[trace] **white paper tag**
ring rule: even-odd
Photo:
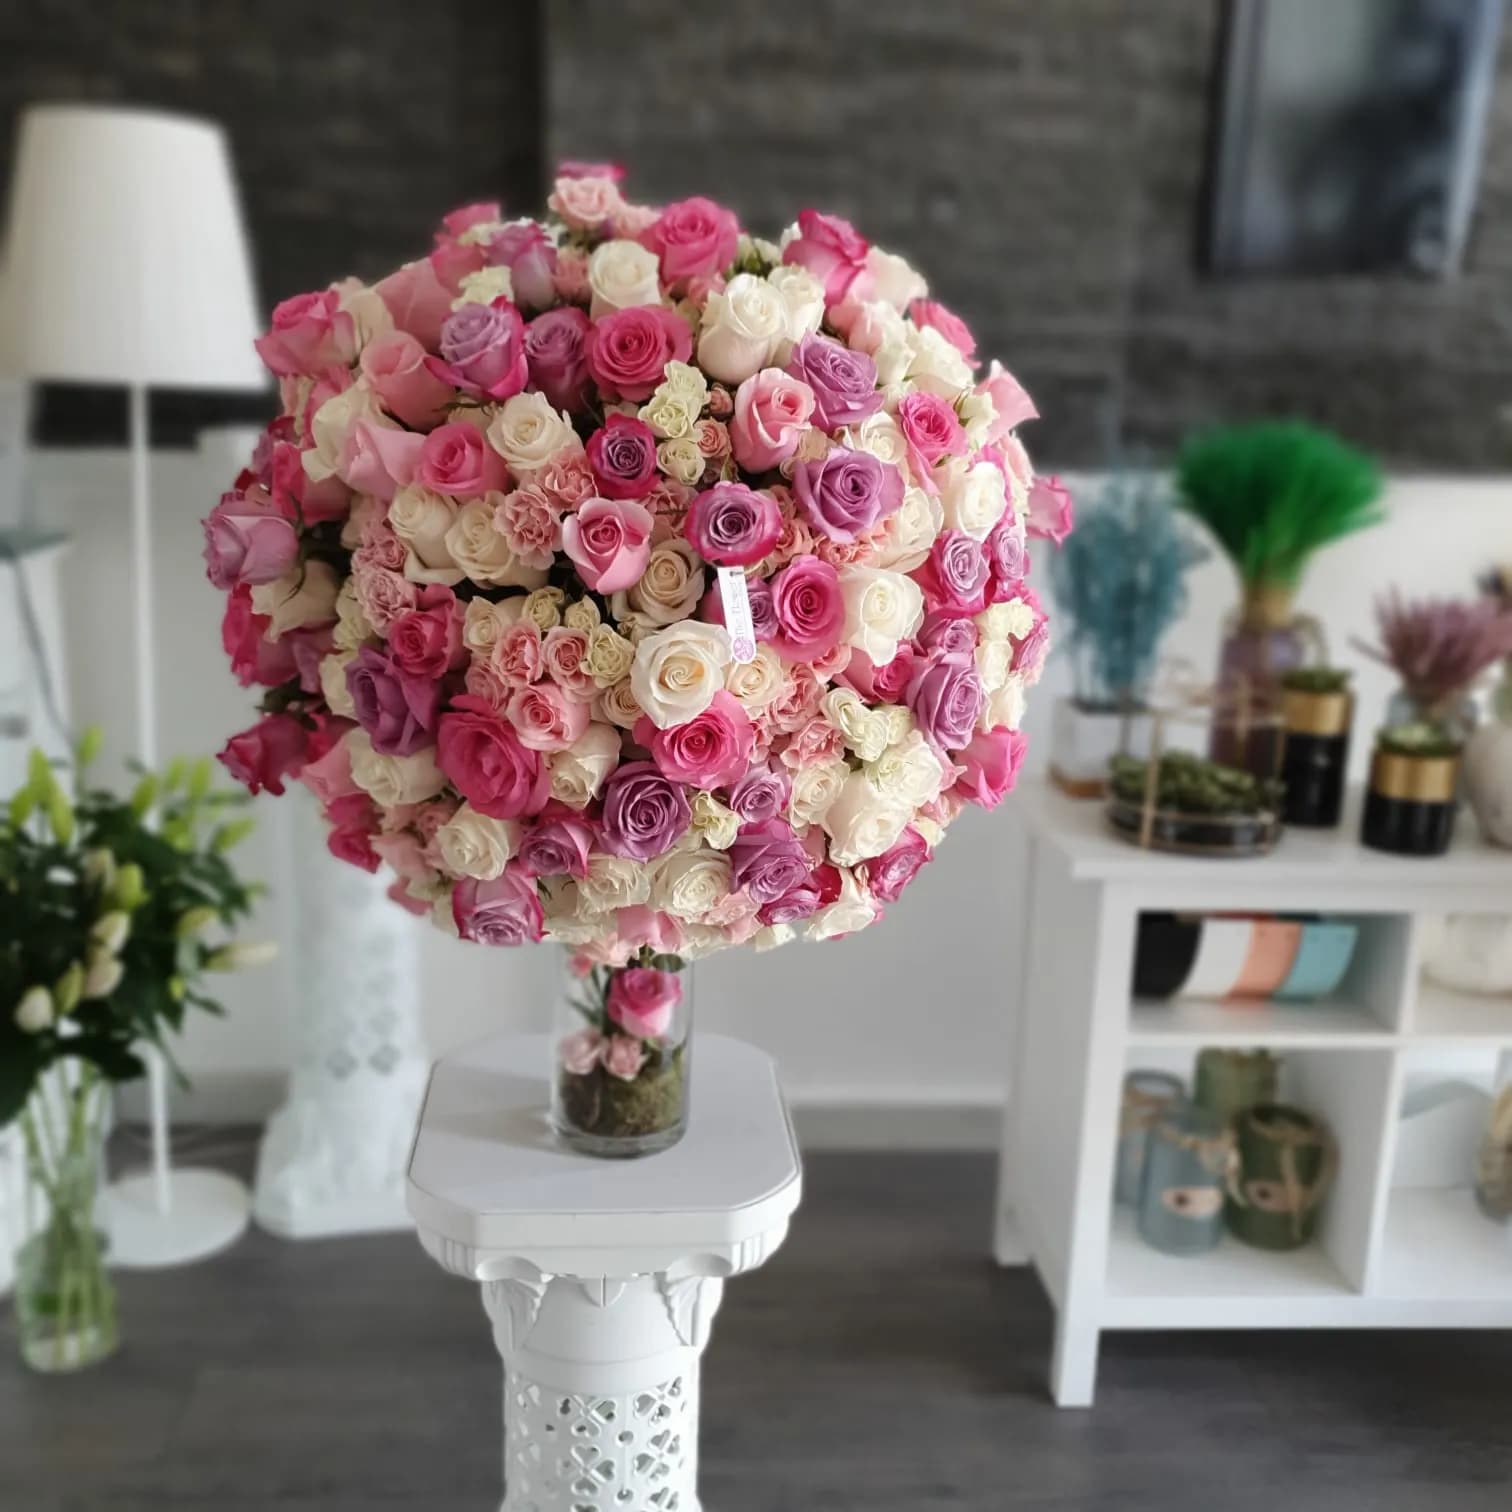
[[[717,570],[726,628],[731,638],[733,660],[741,664],[752,662],[756,653],[756,643],[745,571],[738,567],[721,567]]]

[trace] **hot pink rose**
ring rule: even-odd
[[[351,316],[341,310],[339,295],[333,288],[299,295],[283,300],[274,308],[270,330],[253,344],[267,367],[277,376],[313,376],[329,366],[350,362],[355,349],[355,329]]]
[[[593,432],[586,445],[586,454],[596,479],[600,496],[612,499],[640,499],[658,476],[656,436],[644,422],[635,417],[613,412],[606,417],[605,424]]]
[[[455,885],[452,896],[453,917],[461,939],[490,945],[511,946],[537,942],[543,938],[544,915],[534,881],[513,861],[498,878],[491,880],[464,879]]]
[[[587,587],[604,595],[633,586],[640,579],[649,559],[654,516],[641,505],[632,501],[595,498],[586,503],[563,521],[563,548]]]
[[[1050,540],[1059,546],[1070,533],[1074,525],[1074,506],[1072,496],[1059,477],[1046,475],[1036,478],[1030,491],[1025,526],[1029,535]]]
[[[592,325],[586,312],[574,306],[568,305],[546,311],[530,322],[526,330],[525,349],[531,384],[546,395],[554,407],[576,414],[587,406],[590,377],[585,352],[586,337]]]
[[[447,317],[440,332],[440,358],[427,358],[427,366],[436,377],[469,394],[502,401],[524,390],[528,377],[523,316],[509,299],[501,296],[487,305],[468,302]]]
[[[774,469],[794,454],[815,410],[815,396],[808,384],[777,368],[767,368],[744,380],[736,391],[729,429],[734,458],[745,471],[758,473]]]
[[[440,421],[453,397],[453,387],[431,372],[426,363],[427,352],[418,340],[406,331],[397,329],[380,334],[367,344],[358,360],[361,370],[387,410],[406,425],[419,430],[428,430]]]
[[[916,479],[933,493],[938,491],[932,472],[936,464],[948,456],[966,456],[970,449],[970,444],[953,406],[942,397],[922,391],[915,391],[905,396],[897,407],[896,420],[908,446],[910,467]]]
[[[920,869],[932,858],[930,848],[919,831],[910,825],[890,849],[879,856],[864,863],[868,890],[874,898],[887,903],[895,902]]]
[[[274,687],[291,680],[297,673],[292,640],[286,636],[273,643],[266,638],[271,624],[269,617],[256,614],[251,605],[251,591],[248,585],[238,585],[229,595],[222,621],[222,646],[230,659],[233,673],[243,688],[255,684]]]
[[[652,967],[634,967],[616,972],[612,978],[607,999],[608,1018],[628,1034],[640,1039],[659,1039],[672,1029],[675,1011],[682,999],[682,983],[677,974]]]
[[[336,475],[317,483],[309,479],[303,464],[303,451],[296,445],[281,442],[272,449],[270,489],[280,512],[297,518],[309,525],[329,520],[344,520],[351,510],[351,493],[342,479]]]
[[[312,754],[313,741],[307,749],[306,754],[308,758],[299,775],[299,779],[325,808],[340,800],[351,797],[361,792],[352,778],[349,748],[345,740],[336,740],[317,760]]]
[[[909,645],[900,645],[898,652],[890,662],[877,667],[864,651],[856,650],[837,680],[857,692],[870,703],[899,703],[917,667],[917,656]]]
[[[437,762],[454,787],[482,814],[502,820],[538,813],[549,798],[549,771],[537,752],[525,747],[514,730],[484,701],[470,694],[453,699],[451,710],[440,718],[437,746]]]
[[[671,780],[700,789],[710,790],[734,784],[748,773],[754,746],[754,733],[749,716],[732,694],[722,690],[716,694],[708,708],[683,724],[659,730],[648,718],[637,723],[635,734],[637,741],[648,747],[658,768]]]
[[[622,164],[603,160],[566,159],[561,162],[556,171],[557,180],[590,178],[595,179],[605,179],[618,184],[625,179],[627,170]]]
[[[366,795],[361,795],[372,814],[362,821],[351,823],[332,823],[326,841],[329,853],[338,860],[371,873],[377,872],[382,860],[374,844],[373,826],[376,821],[376,811],[366,799]]]
[[[425,348],[432,351],[438,348],[441,327],[451,312],[451,294],[442,284],[428,259],[421,259],[407,264],[375,285],[397,328],[413,337]]]
[[[668,361],[686,362],[692,351],[692,334],[684,318],[664,306],[641,306],[612,312],[593,323],[585,342],[586,361],[592,377],[606,398],[645,401],[661,382]]]
[[[533,622],[522,619],[504,630],[495,640],[489,656],[490,665],[504,683],[512,687],[521,687],[538,681],[544,670],[543,646],[541,632]]]
[[[988,439],[996,441],[1006,436],[1021,423],[1038,418],[1038,411],[1032,400],[1017,379],[994,360],[985,379],[977,385],[976,391],[991,398],[996,414]]]
[[[503,490],[508,480],[507,468],[502,457],[489,445],[476,427],[459,421],[440,426],[425,437],[419,455],[416,477],[421,485],[435,492],[453,496],[472,497]]]
[[[251,585],[268,583],[282,576],[298,558],[298,538],[293,518],[282,511],[266,488],[254,483],[247,490],[227,492],[203,523],[205,538],[204,557],[210,582],[218,589],[227,590],[240,583]]]
[[[1027,737],[1020,731],[999,726],[977,735],[952,757],[955,764],[964,769],[949,792],[954,795],[976,803],[985,808],[995,808],[1013,788],[1027,749]]]
[[[505,713],[523,746],[539,752],[554,752],[566,749],[582,736],[590,721],[590,704],[572,696],[555,682],[540,682],[517,689],[506,704]]]
[[[784,249],[783,262],[805,267],[823,283],[825,303],[832,306],[848,299],[866,300],[874,281],[867,265],[868,243],[848,221],[813,210],[804,210],[798,217],[799,235]]]
[[[658,255],[662,279],[667,283],[675,283],[697,275],[709,275],[724,271],[734,260],[738,251],[739,223],[733,212],[703,197],[694,197],[667,206],[641,237],[642,243]]]
[[[466,665],[467,653],[462,641],[463,607],[449,587],[433,584],[421,588],[417,608],[398,617],[389,627],[388,636],[390,658],[401,671],[415,677],[438,681],[449,672]]]
[[[844,627],[845,608],[836,568],[818,558],[808,557],[794,560],[772,580],[773,610],[781,633],[775,643],[780,652],[791,660],[804,660],[829,650],[839,639]]]
[[[265,715],[252,727],[232,737],[218,754],[218,758],[232,776],[255,794],[266,790],[275,795],[283,795],[285,777],[298,777],[306,755],[308,732],[295,716],[280,713]]]
[[[625,1035],[613,1035],[607,1040],[603,1054],[603,1064],[606,1072],[620,1080],[633,1081],[645,1064],[646,1053],[640,1041]]]
[[[946,307],[938,302],[926,299],[915,299],[909,306],[908,312],[915,325],[936,330],[968,359],[974,356],[976,345],[975,338],[964,322]]]

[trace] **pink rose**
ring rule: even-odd
[[[564,510],[573,510],[597,496],[596,481],[585,454],[557,452],[535,475],[532,481]]]
[[[994,441],[1004,438],[1023,422],[1038,418],[1038,411],[1031,398],[1018,381],[995,360],[990,365],[987,377],[977,385],[976,392],[987,396],[992,400],[996,414],[988,439]]]
[[[692,333],[683,317],[663,306],[641,306],[609,313],[593,324],[586,338],[585,351],[589,371],[605,398],[644,401],[662,381],[668,361],[686,362],[692,353]]]
[[[603,1055],[603,1063],[606,1071],[620,1080],[631,1081],[638,1075],[646,1059],[645,1049],[638,1040],[622,1035],[613,1035],[608,1040]]]
[[[417,339],[406,331],[394,329],[376,337],[363,349],[358,365],[386,409],[406,425],[419,430],[428,430],[440,421],[453,397],[453,387],[431,372],[426,363],[427,352]]]
[[[545,814],[524,831],[519,845],[518,860],[523,870],[535,877],[585,877],[595,838],[595,827],[580,814],[570,811]]]
[[[222,643],[238,682],[244,687],[254,685],[274,687],[291,680],[297,673],[292,639],[286,636],[275,642],[267,640],[267,632],[271,625],[271,619],[252,610],[250,586],[242,584],[234,588],[228,598],[222,621]]]
[[[899,703],[917,667],[917,656],[910,646],[903,644],[890,662],[877,666],[864,651],[856,650],[838,679],[843,684],[850,687],[870,703]]]
[[[626,168],[622,165],[611,161],[567,159],[561,162],[557,169],[558,185],[561,180],[590,178],[595,179],[607,179],[617,184],[626,178]]]
[[[557,503],[536,483],[525,484],[501,497],[494,510],[493,523],[522,565],[544,570],[552,566],[561,543],[560,515]]]
[[[977,733],[971,741],[953,756],[954,763],[963,770],[949,792],[953,795],[974,802],[985,808],[995,808],[1013,788],[1027,749],[1027,737],[1020,731],[998,726],[984,733]]]
[[[1035,479],[1029,493],[1025,526],[1029,535],[1050,540],[1059,546],[1070,533],[1074,525],[1074,506],[1071,494],[1059,477],[1047,475]]]
[[[491,261],[509,267],[514,300],[531,309],[542,309],[552,304],[555,298],[556,248],[541,226],[533,221],[516,221],[501,228],[490,236],[488,249]]]
[[[396,667],[411,676],[439,682],[447,673],[466,665],[467,653],[462,641],[463,607],[450,588],[442,585],[426,585],[420,589],[418,607],[394,619],[388,630],[389,654]]]
[[[587,632],[562,626],[556,626],[547,631],[544,641],[542,660],[547,676],[572,696],[583,701],[590,701],[597,690],[595,682],[584,666],[589,640]]]
[[[441,283],[427,258],[406,264],[374,286],[387,308],[397,329],[407,333],[428,350],[437,350],[442,325],[451,312],[451,294]]]
[[[338,291],[329,289],[294,296],[281,302],[274,308],[270,330],[253,343],[268,370],[281,377],[314,376],[327,367],[350,362],[355,350],[355,328],[351,316],[341,310]]]
[[[641,505],[632,501],[594,498],[563,521],[563,548],[587,587],[603,595],[631,587],[639,580],[648,562],[654,517]]]
[[[547,204],[571,229],[581,231],[597,231],[614,218],[623,207],[624,202],[615,179],[607,175],[586,175],[558,177]]]
[[[357,599],[370,623],[381,633],[385,633],[394,620],[414,607],[418,601],[418,588],[398,573],[364,559],[360,550],[353,559],[352,574]]]
[[[542,635],[535,623],[522,619],[504,630],[496,638],[489,656],[490,665],[504,683],[512,687],[522,687],[538,681],[544,670]]]
[[[868,243],[847,220],[806,209],[798,217],[799,235],[784,249],[783,262],[805,267],[823,283],[826,306],[849,300],[864,300],[868,297],[874,279],[867,265]]]
[[[546,311],[531,321],[526,330],[525,351],[531,384],[546,395],[554,407],[577,414],[587,407],[590,378],[584,347],[591,323],[585,311],[569,305]]]
[[[298,537],[293,518],[281,511],[271,494],[259,484],[252,484],[245,492],[226,492],[203,523],[205,538],[204,557],[210,582],[223,592],[238,584],[265,584],[282,576],[298,558]]]
[[[931,851],[920,832],[910,825],[888,851],[864,863],[867,888],[873,897],[887,903],[895,902],[920,869],[931,859]]]
[[[780,509],[770,493],[753,490],[741,483],[721,482],[697,495],[687,516],[684,533],[704,560],[719,566],[742,567],[757,564],[770,552],[782,530]]]
[[[635,739],[649,748],[659,770],[671,780],[706,790],[732,785],[745,776],[750,766],[754,745],[754,731],[746,711],[729,692],[720,690],[706,709],[683,724],[659,730],[648,718],[637,723]]]
[[[635,417],[613,412],[606,417],[605,424],[593,432],[586,445],[586,454],[596,479],[600,496],[612,499],[640,499],[658,476],[656,436],[644,422]]]
[[[845,607],[836,569],[818,557],[795,559],[772,580],[773,609],[780,632],[775,642],[780,653],[791,660],[803,661],[828,650],[839,640],[845,621]]]
[[[386,503],[391,501],[398,489],[412,482],[425,439],[417,433],[374,423],[365,419],[355,422],[345,437],[339,467],[340,477],[360,494],[368,494]]]
[[[382,859],[375,848],[371,824],[367,822],[333,824],[327,835],[326,842],[329,853],[338,860],[371,873],[378,871]]]
[[[450,710],[440,718],[437,746],[437,763],[460,794],[480,813],[499,819],[512,819],[539,812],[549,797],[549,771],[537,752],[524,746],[515,731],[484,701],[469,694],[454,699]]]
[[[534,751],[553,752],[564,750],[582,736],[590,721],[590,705],[570,695],[555,682],[541,682],[517,689],[506,704],[505,713],[522,745]]]
[[[440,358],[427,358],[426,365],[434,376],[469,394],[502,401],[524,390],[529,373],[525,350],[525,328],[522,316],[510,300],[500,295],[488,305],[468,302],[448,316],[440,331]]]
[[[935,329],[968,360],[974,356],[976,347],[975,337],[962,320],[942,304],[928,299],[916,299],[908,306],[908,314],[917,327]]]
[[[684,935],[680,922],[671,916],[643,905],[621,908],[616,915],[617,949],[626,947],[631,954],[648,944],[654,951],[676,953],[683,947]],[[623,959],[628,962],[629,954]]]
[[[965,456],[970,450],[970,444],[953,406],[941,397],[922,391],[915,391],[905,396],[897,407],[896,420],[908,446],[910,468],[918,481],[933,493],[938,491],[933,475],[934,466],[948,456]]]
[[[303,464],[303,452],[297,445],[281,443],[273,447],[270,488],[280,512],[302,520],[307,525],[333,520],[346,520],[351,508],[351,493],[342,479],[336,474],[318,483],[309,479]]]
[[[734,261],[738,250],[739,223],[733,212],[704,197],[694,197],[667,206],[640,238],[643,244],[658,255],[662,279],[667,283],[676,283],[698,275],[710,275],[723,271]]]
[[[481,432],[474,426],[458,421],[440,426],[425,437],[419,455],[416,477],[422,486],[441,494],[470,497],[503,490],[508,480],[507,469],[502,457],[487,444]]]
[[[298,777],[305,760],[308,732],[292,714],[266,714],[252,727],[232,737],[218,754],[218,759],[232,776],[254,794],[265,790],[275,795],[283,795],[285,777]]]
[[[614,973],[607,998],[608,1018],[628,1034],[640,1039],[658,1039],[668,1034],[673,1025],[675,1010],[683,999],[682,983],[677,974],[652,967],[633,967]]]
[[[604,1044],[604,1036],[596,1029],[586,1028],[563,1038],[558,1044],[558,1059],[564,1070],[569,1074],[581,1076],[590,1075],[598,1065]]]
[[[299,774],[299,779],[325,808],[342,799],[349,798],[361,792],[352,778],[349,748],[345,739],[335,741],[318,759],[308,759]]]
[[[459,239],[468,231],[477,226],[497,222],[502,214],[502,205],[497,201],[479,201],[460,206],[444,215],[435,239],[439,245],[450,239]]]
[[[793,456],[815,410],[815,397],[811,388],[804,382],[776,368],[764,369],[742,382],[737,390],[729,428],[733,453],[740,466],[748,472],[770,471]]]
[[[370,843],[377,856],[403,879],[425,883],[432,879],[434,871],[425,856],[420,840],[406,830],[375,835]]]
[[[538,942],[543,938],[544,915],[535,884],[516,863],[510,863],[498,878],[491,880],[464,879],[455,885],[452,896],[453,917],[461,939],[490,945],[509,946]]]

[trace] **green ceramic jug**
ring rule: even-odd
[[[1237,1238],[1256,1247],[1278,1251],[1299,1248],[1311,1240],[1337,1165],[1335,1141],[1325,1124],[1302,1110],[1274,1103],[1252,1107],[1237,1119],[1238,1180],[1225,1205],[1226,1225]]]

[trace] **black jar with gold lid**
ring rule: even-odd
[[[1333,827],[1339,823],[1345,793],[1349,743],[1354,707],[1348,672],[1322,667],[1310,667],[1289,672],[1281,683],[1281,703],[1285,740],[1281,775],[1285,788],[1283,816],[1287,824],[1308,827]]]
[[[1409,725],[1381,731],[1374,751],[1365,802],[1361,840],[1366,846],[1399,854],[1431,856],[1446,853],[1452,841],[1456,813],[1461,747],[1457,742],[1432,725]]]

